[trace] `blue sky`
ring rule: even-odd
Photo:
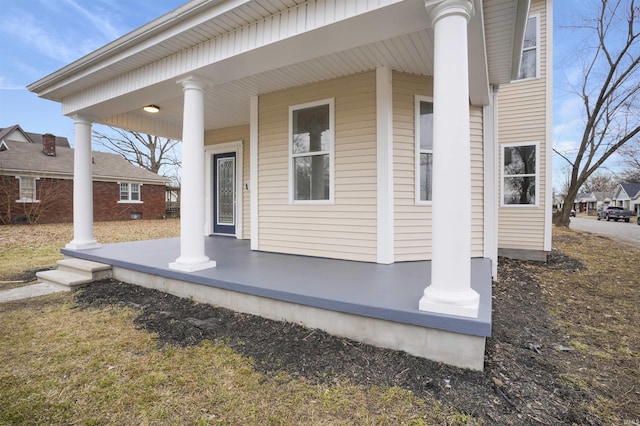
[[[0,26],[0,128],[18,124],[26,131],[38,133],[51,133],[68,138],[73,144],[74,134],[74,121],[62,115],[60,103],[39,98],[27,90],[26,86],[44,77],[79,58],[183,4],[187,0],[0,0],[2,19]]]
[[[73,145],[74,133],[73,121],[61,114],[60,104],[39,98],[27,90],[26,86],[53,72],[90,52],[183,4],[187,0],[0,0],[2,19],[0,26],[0,128],[20,124],[24,130],[39,133],[50,133],[68,137]],[[576,59],[576,43],[581,43],[580,34],[563,27],[580,20],[580,13],[594,9],[584,5],[594,0],[555,0],[554,15],[554,144],[561,150],[570,150],[579,134],[581,105],[566,89],[566,82],[574,80],[579,76],[579,63]],[[555,156],[555,171],[554,186],[560,187],[560,171],[564,161]]]

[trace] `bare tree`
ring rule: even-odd
[[[107,134],[96,131],[93,132],[93,136],[98,145],[102,146],[112,152],[119,154],[132,164],[141,167],[154,173],[163,175],[179,182],[177,174],[177,170],[180,166],[179,152],[180,144],[178,140],[167,139],[152,135],[117,128],[109,127],[113,132],[113,134]]]
[[[586,180],[581,189],[582,192],[611,192],[615,189],[618,184],[618,180],[617,176],[611,173],[598,171],[594,173]]]
[[[640,141],[636,139],[635,143],[629,143],[622,147],[619,153],[622,159],[622,163],[624,164],[625,168],[620,175],[621,180],[628,182],[633,182],[640,183]]]
[[[579,190],[589,177],[614,153],[621,147],[636,138],[640,131],[640,68],[639,35],[637,26],[640,15],[640,7],[635,5],[635,0],[601,0],[595,20],[579,28],[593,32],[597,44],[584,59],[582,76],[579,87],[574,87],[576,94],[581,98],[584,111],[584,127],[577,151],[571,154],[553,149],[555,153],[568,162],[570,166],[570,181],[563,208],[554,217],[554,223],[559,226],[568,226],[571,208]]]

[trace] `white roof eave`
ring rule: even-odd
[[[56,90],[70,83],[122,59],[137,53],[150,45],[159,43],[170,38],[177,33],[188,30],[202,22],[214,18],[251,0],[193,0],[125,35],[92,52],[64,67],[27,86],[27,89],[44,98],[61,102],[63,97],[56,94]]]

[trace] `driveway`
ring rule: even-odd
[[[636,247],[640,248],[640,227],[636,222],[636,217],[632,217],[630,224],[623,221],[616,222],[612,221],[608,222],[604,220],[598,221],[593,217],[576,217],[571,219],[570,228],[597,234],[608,237],[617,241],[621,241]]]

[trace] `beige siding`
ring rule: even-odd
[[[498,244],[499,248],[534,250],[544,250],[545,220],[545,209],[546,175],[545,165],[547,132],[546,97],[546,27],[545,0],[533,0],[531,6],[530,15],[539,14],[540,58],[539,78],[513,82],[512,84],[501,86],[499,93],[498,108],[499,148],[498,152],[499,180]],[[528,143],[539,143],[538,164],[539,175],[536,185],[537,207],[501,207],[502,199],[502,145],[512,143]]]
[[[369,72],[260,96],[259,103],[259,250],[363,261],[376,262],[377,215],[376,180],[376,115],[375,72]],[[290,106],[329,98],[335,98],[335,168],[334,205],[289,205],[288,124]]]
[[[249,182],[250,165],[249,156],[250,152],[249,135],[249,125],[243,125],[210,131],[205,133],[205,145],[213,145],[231,142],[243,141],[243,182]],[[242,223],[243,228],[242,233],[242,239],[250,239],[251,226],[250,215],[250,195],[248,190],[244,186],[240,189],[242,192],[242,210],[243,212]]]
[[[432,96],[432,78],[393,73],[393,94],[394,128],[393,132],[394,144],[395,240],[395,261],[410,261],[431,259],[431,205],[416,205],[415,198],[415,135],[414,131],[415,111],[415,95]],[[471,217],[472,223],[472,256],[480,258],[483,254],[483,187],[484,183],[483,164],[483,145],[482,108],[470,108],[472,199]]]

